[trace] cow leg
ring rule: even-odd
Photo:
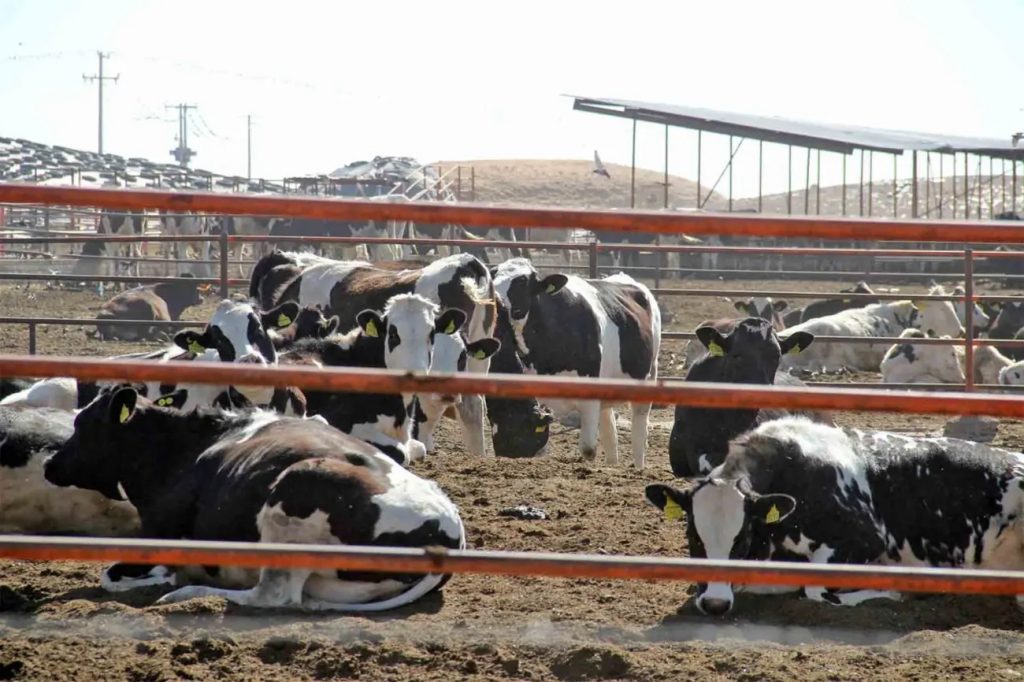
[[[639,470],[643,470],[645,463],[645,456],[649,432],[649,416],[653,403],[633,403],[632,408],[631,441],[634,465]]]
[[[822,587],[805,587],[804,591],[807,598],[813,601],[824,602],[836,605],[847,606],[855,606],[872,599],[888,599],[896,601],[900,601],[902,597],[900,592],[883,590],[856,590],[848,592],[838,592]]]
[[[601,446],[604,451],[606,465],[615,465],[618,463],[617,446],[617,432],[615,420],[615,413],[613,407],[601,405],[599,420],[600,440]]]
[[[102,588],[109,592],[122,592],[137,588],[161,585],[173,586],[177,584],[176,572],[171,568],[163,565],[132,564],[119,562],[110,566],[103,571],[100,579]]]
[[[600,401],[581,401],[578,405],[581,418],[581,429],[579,447],[580,452],[585,460],[593,460],[597,453],[600,412]]]
[[[303,588],[312,571],[308,570],[280,569],[263,568],[256,586],[250,589],[229,589],[198,585],[193,585],[180,588],[165,595],[158,600],[157,604],[176,603],[190,599],[211,596],[221,597],[230,602],[244,606],[263,607],[301,607]]]
[[[456,407],[457,412],[463,433],[464,441],[469,452],[474,456],[485,457],[487,454],[484,433],[485,406],[483,397],[479,395],[463,395],[461,401]]]

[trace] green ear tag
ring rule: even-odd
[[[541,425],[536,427],[535,428],[535,433],[542,433],[546,431],[547,429],[547,425]]]
[[[799,345],[795,345],[786,353],[789,354],[798,354],[802,351]]]
[[[122,424],[126,423],[129,419],[131,414],[128,409],[126,405],[123,405],[120,412],[119,419],[120,423]]]
[[[166,397],[161,397],[156,401],[156,405],[163,407],[168,406],[172,404],[173,400],[170,396]]]
[[[777,507],[773,504],[766,515],[765,520],[765,524],[774,524],[780,522],[780,513]]]
[[[445,331],[445,334],[449,335],[454,333],[456,330],[455,324],[453,319],[452,321],[450,321]]]
[[[283,328],[289,326],[293,321],[286,315],[282,313],[278,316],[277,325],[279,328]]]
[[[553,284],[549,284],[546,288],[546,293],[551,294],[555,293],[555,285]]]
[[[720,357],[724,356],[724,351],[722,347],[718,344],[716,342],[712,341],[708,346],[709,355],[716,357]]]
[[[684,512],[681,506],[676,501],[669,497],[668,496],[663,510],[666,521],[682,521],[684,517]]]
[[[206,349],[196,340],[190,340],[188,351],[193,354],[200,355],[204,353]]]
[[[486,359],[487,355],[485,351],[481,350],[477,350],[474,354],[474,358],[480,360]]]
[[[377,327],[375,321],[370,320],[365,327],[365,331],[367,335],[374,338],[378,338],[378,332]]]

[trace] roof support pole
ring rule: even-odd
[[[977,203],[976,216],[979,221],[982,217],[983,192],[982,175],[983,168],[982,167],[983,157],[978,154],[977,159],[976,188],[977,186]]]
[[[804,214],[809,215],[810,180],[811,156],[811,149],[809,146],[806,151],[805,189],[804,204]]]
[[[912,169],[911,202],[911,218],[918,218],[918,153],[916,149],[912,153]]]
[[[763,140],[759,141],[758,162],[758,213],[762,213],[763,195]]]
[[[731,214],[733,210],[733,158],[735,153],[733,145],[733,136],[729,135],[729,143],[730,155],[728,163],[728,210]]]
[[[859,216],[863,218],[864,212],[864,151],[862,148],[860,151],[859,178]]]
[[[669,202],[669,127],[667,123],[664,130],[665,134],[664,165],[664,194],[663,207],[668,210]]]
[[[1012,196],[1011,200],[1013,213],[1017,211],[1017,160],[1011,160],[1012,172]]]
[[[1001,207],[1001,212],[1006,212],[1006,164],[1005,159],[1001,159],[1001,199],[1000,203]]]
[[[696,201],[696,208],[701,209],[701,199],[702,195],[701,184],[701,161],[702,131],[698,129],[697,134],[697,178]]]
[[[788,167],[787,178],[788,182],[787,199],[787,214],[792,214],[792,145],[788,145]]]
[[[956,218],[957,185],[956,155],[953,151],[952,167],[953,171],[952,182],[952,191],[951,189],[952,199],[951,214],[952,218]]]
[[[869,159],[868,172],[868,216],[872,217],[873,197],[873,151],[869,151],[868,154]]]
[[[636,134],[637,120],[634,116],[632,126],[632,146],[631,169],[630,205],[631,209],[635,207],[635,182],[636,160]]]
[[[989,218],[993,219],[995,215],[994,206],[994,158],[990,156],[989,159]]]
[[[820,216],[821,210],[820,200],[821,198],[821,170],[820,166],[821,160],[821,151],[819,148],[816,152],[816,214]]]
[[[969,203],[970,197],[969,174],[969,155],[966,151],[964,154],[964,163],[963,167],[964,173],[964,199],[965,203],[964,210],[964,219],[970,219],[970,210]]]
[[[897,182],[898,170],[898,156],[895,152],[893,155],[893,171],[894,169],[892,184],[893,206],[893,217],[898,218],[898,186]]]
[[[943,204],[944,198],[944,179],[943,168],[944,156],[940,151],[939,156],[939,192],[938,196],[939,212],[939,218],[943,219],[944,208]]]
[[[841,214],[845,217],[847,214],[847,207],[846,203],[847,193],[847,154],[841,154],[842,164],[842,189],[841,210]]]
[[[930,151],[926,151],[926,155],[925,172],[926,176],[925,181],[925,207],[924,216],[927,217],[930,213],[931,208],[930,203],[931,188],[930,185],[930,171],[931,167],[930,156]],[[916,207],[916,199],[915,201],[915,213],[914,217],[918,217]],[[915,180],[915,189],[917,185]]]

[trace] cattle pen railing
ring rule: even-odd
[[[345,547],[57,538],[4,537],[0,537],[0,556],[19,559],[75,559],[180,564],[270,566],[418,572],[476,572],[581,578],[680,580],[789,585],[821,584],[838,587],[995,594],[1024,594],[1024,572],[849,566],[834,566],[660,558],[362,547]],[[1024,417],[1024,397],[994,395],[796,388],[661,381],[648,382],[484,375],[421,375],[380,370],[352,370],[241,366],[230,364],[155,363],[0,355],[0,376],[66,376],[97,380],[159,381],[278,386],[380,393],[481,393],[509,398],[544,397],[681,404],[711,408],[762,407]],[[639,232],[849,238],[853,229],[861,239],[1011,243],[1024,242],[1024,229],[1010,225],[943,222],[744,216],[721,216],[528,208],[503,208],[417,203],[391,204],[357,200],[325,200],[0,185],[0,201],[70,204],[116,208],[151,208],[340,219],[411,220],[479,225],[548,226]],[[971,252],[965,249],[967,329],[971,329],[974,300]],[[971,365],[973,344],[965,339],[968,369]]]

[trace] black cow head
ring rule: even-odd
[[[179,332],[174,339],[176,345],[189,352],[200,354],[209,349],[217,351],[222,361],[272,365],[277,363],[277,355],[266,329],[289,327],[298,315],[299,307],[295,302],[284,303],[264,313],[257,313],[253,306],[247,302],[224,300],[218,307],[203,333],[188,331]]]
[[[326,318],[320,308],[308,306],[300,310],[295,320],[294,341],[306,338],[325,338],[336,332],[340,323],[338,316]]]
[[[696,337],[707,348],[708,355],[698,363],[715,363],[715,380],[730,383],[749,383],[772,384],[783,354],[801,352],[811,344],[814,338],[812,333],[801,331],[795,332],[782,339],[775,332],[770,321],[754,317],[750,317],[738,322],[732,332],[724,336],[712,326],[699,327],[696,331]]]
[[[796,508],[796,499],[786,494],[759,494],[751,490],[748,479],[728,480],[710,477],[699,480],[693,488],[686,491],[660,484],[648,485],[644,492],[648,501],[663,512],[667,522],[685,522],[690,557],[695,558],[724,559],[750,559],[754,535],[786,519]],[[730,583],[699,583],[695,604],[699,610],[710,615],[724,615],[732,608],[734,597]]]

